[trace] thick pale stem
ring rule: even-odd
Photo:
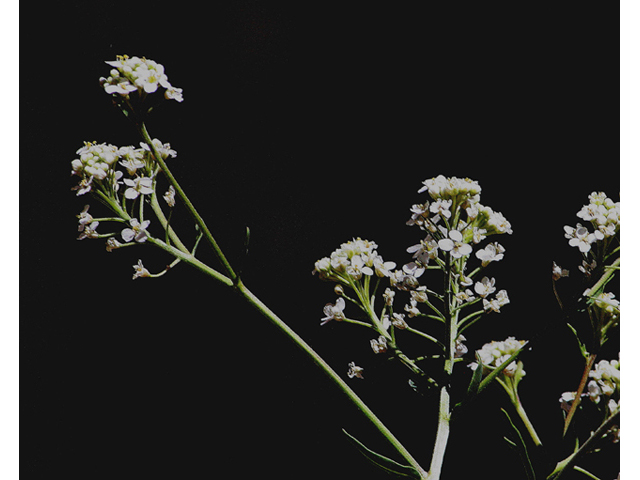
[[[451,415],[450,404],[449,380],[453,370],[455,358],[455,342],[457,335],[457,330],[458,312],[455,308],[453,300],[453,280],[452,261],[451,256],[447,254],[444,289],[445,322],[445,353],[444,370],[447,378],[447,382],[441,389],[440,395],[438,425],[429,473],[428,479],[433,480],[439,480],[441,472],[449,436]]]
[[[518,397],[515,406],[516,410],[528,431],[533,441],[536,446],[541,446],[542,443],[533,425],[529,419],[523,406]]]
[[[432,455],[432,460],[427,478],[430,480],[438,480],[440,477],[450,430],[450,397],[448,388],[445,386],[441,388],[439,408],[439,418],[435,443]]]

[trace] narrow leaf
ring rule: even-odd
[[[535,474],[527,449],[526,444],[519,430],[515,425],[511,419],[507,411],[502,408],[502,412],[506,415],[508,421],[515,432],[519,441],[520,448],[517,448],[515,443],[506,437],[504,437],[507,442],[515,449],[516,447],[521,458],[528,480],[536,480]]]
[[[419,473],[412,467],[401,464],[389,458],[375,452],[368,448],[358,440],[343,429],[344,433],[348,438],[369,461],[387,472],[404,477],[407,477],[415,479],[420,479]]]

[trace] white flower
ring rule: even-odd
[[[93,176],[86,178],[82,179],[77,186],[73,187],[72,186],[72,190],[77,190],[77,196],[83,195],[88,192],[92,190],[92,186]]]
[[[457,258],[471,254],[472,248],[469,244],[463,243],[463,237],[461,233],[457,230],[450,230],[448,233],[449,238],[439,240],[438,245],[441,250],[445,251],[449,251],[452,257]]]
[[[453,202],[452,200],[444,200],[440,199],[430,205],[430,209],[431,213],[438,214],[448,219],[451,217],[451,211],[449,210]]]
[[[495,242],[488,245],[483,249],[481,249],[476,252],[476,257],[482,262],[482,266],[485,267],[492,262],[501,260],[504,256],[505,249],[499,243]]]
[[[83,233],[80,234],[77,239],[82,240],[86,238],[95,239],[93,238],[98,238],[98,233],[96,230],[100,222],[94,221],[92,223],[88,225],[84,225]]]
[[[131,228],[126,228],[122,230],[121,235],[125,242],[129,242],[134,239],[137,242],[141,243],[146,241],[147,237],[145,230],[149,225],[151,221],[147,220],[143,221],[141,225],[135,217],[129,221]]]
[[[427,219],[429,210],[429,202],[422,204],[415,204],[411,207],[410,211],[412,212],[411,218],[405,223],[410,226],[415,225],[422,226]]]
[[[473,232],[473,240],[474,244],[478,244],[479,243],[486,238],[486,236],[487,230],[482,228],[475,227],[474,226],[472,230]]]
[[[394,327],[401,329],[405,329],[409,326],[408,325],[404,319],[405,315],[404,314],[396,313],[394,312],[392,316],[391,323]]]
[[[350,265],[346,269],[347,274],[357,280],[361,278],[363,274],[371,276],[374,272],[371,268],[366,266],[364,261],[360,255],[354,255],[350,260]]]
[[[496,290],[495,286],[495,278],[488,279],[488,277],[484,277],[480,282],[476,282],[474,289],[477,294],[482,297],[485,298]]]
[[[78,230],[80,232],[84,230],[87,223],[91,223],[93,221],[93,217],[88,213],[90,206],[86,204],[84,208],[81,212],[77,217],[79,219],[79,223]]]
[[[457,339],[456,338],[454,358],[460,358],[465,354],[468,352],[468,348],[461,342],[466,341],[466,339],[463,335],[459,335]]]
[[[137,177],[133,179],[123,179],[124,183],[129,187],[125,191],[125,197],[128,199],[133,199],[137,198],[139,194],[149,194],[153,193],[153,180],[148,177]]]
[[[139,260],[137,265],[133,265],[134,270],[134,274],[132,278],[133,279],[135,280],[136,278],[143,277],[150,277],[151,275],[149,271],[143,266],[142,261],[143,260]]]
[[[563,277],[568,277],[569,275],[569,271],[565,269],[562,268],[554,262],[553,261],[552,274],[552,279],[556,281]]]
[[[177,152],[171,148],[169,143],[162,144],[162,142],[156,138],[151,141],[161,156],[164,161],[169,157],[174,158],[177,156]],[[150,152],[152,151],[148,144],[144,142],[140,142],[141,147],[146,150]]]
[[[169,207],[173,208],[175,205],[175,188],[171,185],[170,185],[168,190],[163,196],[164,199],[167,203]]]
[[[564,392],[561,396],[559,400],[560,404],[561,402],[561,407],[564,411],[568,413],[570,411],[571,407],[572,404],[576,397],[577,392]]]
[[[137,169],[142,168],[146,165],[143,160],[144,156],[144,151],[141,149],[134,149],[132,145],[119,148],[117,154],[122,159],[119,164],[125,167],[130,175],[134,175]]]
[[[598,230],[594,233],[590,233],[585,227],[578,223],[576,229],[569,226],[564,226],[565,234],[565,238],[569,238],[569,245],[575,247],[579,248],[580,252],[585,253],[591,249],[591,244],[597,240],[601,240],[604,238],[604,234]]]
[[[403,291],[410,291],[419,287],[419,283],[416,277],[420,275],[424,272],[424,269],[420,269],[416,267],[415,272],[416,272],[415,276],[409,273],[406,273],[401,270],[397,270],[391,273],[390,277],[390,282],[391,286]],[[402,270],[406,270],[410,266],[415,266],[415,264],[409,264],[404,266]]]
[[[349,366],[349,369],[347,373],[348,377],[351,378],[358,377],[356,378],[364,379],[363,374],[364,369],[362,367],[356,366],[354,362],[350,362],[348,366]]]
[[[455,296],[459,304],[472,301],[475,298],[472,291],[470,289],[466,289],[464,290],[466,291],[457,293]]]
[[[387,352],[387,339],[382,335],[380,335],[378,339],[371,339],[370,342],[372,348],[375,354]]]
[[[392,306],[395,294],[395,291],[394,291],[387,287],[384,292],[383,297],[385,301],[385,305],[388,306]]]
[[[418,260],[421,264],[426,266],[430,259],[434,259],[437,258],[438,252],[438,243],[430,236],[432,235],[428,235],[425,239],[420,241],[420,243],[407,248],[407,252],[413,254],[412,258]]]
[[[509,303],[510,303],[506,290],[502,290],[497,293],[495,298],[490,301],[483,297],[483,307],[485,311],[490,310],[499,313],[501,307]]]
[[[105,84],[104,88],[106,93],[111,94],[115,94],[126,95],[134,91],[138,90],[138,88],[130,83],[126,79],[122,79],[120,82],[113,84]]]
[[[426,288],[427,287],[423,286],[422,287],[418,287],[417,289],[410,291],[411,299],[414,300],[419,303],[424,303],[428,302],[428,296],[426,292]]]
[[[111,252],[116,249],[120,248],[122,245],[121,243],[117,241],[114,237],[109,237],[106,242],[106,248],[107,252]]]
[[[345,317],[343,311],[345,307],[345,302],[343,298],[338,298],[335,305],[331,304],[326,304],[323,310],[325,317],[321,319],[321,325],[325,324],[331,320],[342,321]]]
[[[375,270],[375,274],[379,277],[389,277],[391,273],[390,270],[396,267],[395,263],[390,261],[384,262],[380,256],[376,256],[373,261],[373,265]]]
[[[410,299],[410,304],[405,305],[404,309],[407,313],[410,318],[420,315],[420,311],[417,307],[417,302],[414,298]]]
[[[620,302],[614,299],[615,295],[609,292],[607,293],[603,292],[595,298],[595,303],[597,307],[612,315],[618,315],[620,312]]]
[[[181,88],[176,88],[172,86],[169,86],[165,92],[165,98],[169,100],[174,100],[178,102],[182,102],[183,100],[183,94],[182,96],[183,89]]]
[[[411,263],[406,264],[402,267],[402,271],[410,276],[417,278],[421,276],[425,271],[425,269],[414,262],[409,262]]]

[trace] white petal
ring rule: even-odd
[[[452,240],[448,239],[442,239],[438,241],[438,245],[441,250],[448,251],[452,250],[454,247],[454,243]]]

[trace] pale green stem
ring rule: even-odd
[[[189,252],[168,224],[154,194],[151,202],[152,208],[163,226],[169,229],[170,238],[180,249],[167,244],[159,239],[149,236],[146,241],[164,250],[184,262],[198,269],[226,286],[233,287],[241,296],[289,337],[301,349],[311,357],[314,361],[376,427],[380,432],[406,461],[418,472],[421,478],[426,478],[426,473],[404,446],[334,370],[299,336],[249,290],[236,275],[204,222],[166,165],[149,136],[143,123],[138,126],[142,136],[153,152],[166,177],[173,186],[212,247],[231,278],[224,275],[205,264]],[[118,207],[117,209],[123,217],[129,219],[128,215]],[[369,312],[375,317],[369,306]],[[367,298],[365,305],[370,305]],[[357,291],[359,297],[361,292]]]
[[[620,412],[620,406],[618,406],[612,413],[585,442],[578,450],[557,464],[555,470],[546,478],[549,480],[559,480],[567,469],[573,466],[580,456],[591,450],[593,443],[603,436],[614,424]]]
[[[206,274],[212,277],[226,286],[233,286],[234,282],[229,278],[205,264],[196,258],[191,253],[183,251],[160,240],[153,237],[148,237],[146,241],[164,250],[177,258],[201,271]]]
[[[187,249],[169,225],[157,201],[155,192],[151,199],[151,207],[177,248],[151,236],[147,237],[147,242],[161,248],[175,257],[208,275],[226,286],[234,288],[242,297],[282,331],[301,349],[310,356],[313,360],[377,428],[380,432],[406,461],[419,474],[421,479],[426,479],[426,472],[393,434],[333,369],[297,334],[251,292],[244,285],[234,271],[205,223],[173,175],[152,141],[143,122],[138,122],[136,125],[142,137],[151,150],[158,164],[169,182],[175,189],[178,195],[213,249],[218,259],[222,264],[228,275],[227,276],[213,269],[196,258]],[[368,292],[368,284],[363,292],[355,290],[377,328],[382,331],[381,324],[373,311],[369,300],[366,296]],[[124,220],[130,220],[130,216],[112,199],[103,194],[101,196]]]
[[[419,464],[400,442],[363,401],[358,396],[349,386],[309,345],[247,288],[241,281],[238,281],[236,287],[238,293],[263,315],[295,342],[297,346],[310,356],[316,365],[320,367],[324,372],[347,396],[376,427],[380,432],[406,461],[420,474],[421,478],[426,478],[426,472],[421,468]]]
[[[519,398],[516,393],[517,403],[514,405],[518,414],[523,422],[533,441],[536,446],[541,446],[542,443],[538,435],[529,419]]]
[[[584,469],[576,465],[574,465],[573,468],[575,470],[581,473],[582,473],[593,480],[600,480],[599,477],[598,477]]]
[[[453,295],[453,283],[452,258],[448,253],[446,256],[446,262],[444,286],[444,305],[446,310],[445,327],[445,355],[444,368],[447,379],[446,384],[441,388],[439,406],[438,424],[435,443],[433,449],[428,479],[433,480],[438,480],[440,477],[449,436],[450,430],[451,411],[450,406],[450,395],[448,381],[453,371],[455,360],[455,342],[457,335],[457,320],[458,313],[454,306]]]
[[[199,214],[190,200],[169,169],[166,163],[161,156],[149,135],[144,122],[139,122],[137,125],[139,132],[144,140],[152,151],[157,162],[160,166],[165,176],[171,185],[175,188],[176,192],[205,236],[228,275],[233,281],[237,280],[235,273],[201,216]]]

